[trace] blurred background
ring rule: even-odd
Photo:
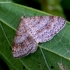
[[[70,0],[10,0],[16,3],[24,5],[30,7],[41,10],[54,15],[61,16],[65,18],[69,21],[70,21]]]

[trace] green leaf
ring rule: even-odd
[[[43,43],[39,44],[39,46],[36,52],[25,57],[24,57],[17,59],[12,56],[12,49],[11,51],[13,40],[15,35],[16,29],[17,31],[17,27],[19,24],[21,15],[22,16],[28,17],[33,16],[39,16],[50,15],[50,14],[37,10],[27,7],[23,6],[13,3],[7,3],[5,4],[0,4],[0,54],[3,58],[3,59],[7,64],[9,66],[10,70],[28,70],[26,69],[33,70],[53,70],[51,69],[56,70],[70,70],[70,30],[69,32],[70,28],[70,22],[67,22],[66,26],[50,41]]]

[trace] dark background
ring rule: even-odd
[[[61,16],[63,15],[62,14],[64,15],[67,20],[70,21],[70,0],[13,0],[13,2],[20,4],[25,5],[29,7],[30,7],[44,11],[52,14],[55,15]],[[46,8],[51,5],[54,7],[58,6],[57,5],[61,8],[62,8],[63,13],[61,14],[61,15],[58,15],[60,14],[59,11],[61,12],[62,11],[57,9],[51,12],[50,12],[51,10]],[[54,11],[58,13],[58,14],[54,13],[53,14]],[[51,2],[52,2],[52,3],[51,4]],[[43,5],[44,5],[44,6],[43,7]]]

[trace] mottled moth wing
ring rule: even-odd
[[[18,29],[16,33],[16,36],[15,36],[13,45],[12,50],[13,56],[17,58],[19,57],[29,55],[27,54],[32,53],[36,51],[38,45],[37,44],[35,40],[34,38],[33,40],[33,37],[29,35],[27,31],[23,21],[21,21],[18,27]]]
[[[65,25],[66,21],[61,17],[55,16],[38,16],[26,18],[22,16],[21,19],[21,21],[18,28],[17,33],[16,31],[16,36],[15,36],[12,50],[13,56],[16,57],[25,56],[36,51],[38,44],[38,43],[45,42],[51,40],[61,29],[62,31],[62,29]]]
[[[31,36],[35,39],[37,43],[45,42],[51,40],[61,29],[65,26],[65,22],[66,22],[62,17],[54,16],[37,16],[33,17],[25,18],[23,16],[21,17],[23,22],[25,22],[26,28],[27,26],[27,30]]]

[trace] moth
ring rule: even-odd
[[[12,48],[12,52],[14,57],[17,58],[22,56],[26,56],[31,53],[33,53],[37,50],[38,44],[39,43],[45,42],[50,40],[58,33],[59,33],[60,30],[62,30],[66,23],[66,20],[64,18],[57,16],[37,16],[25,18],[23,15],[21,18],[21,20],[18,27],[14,40],[14,42]]]

